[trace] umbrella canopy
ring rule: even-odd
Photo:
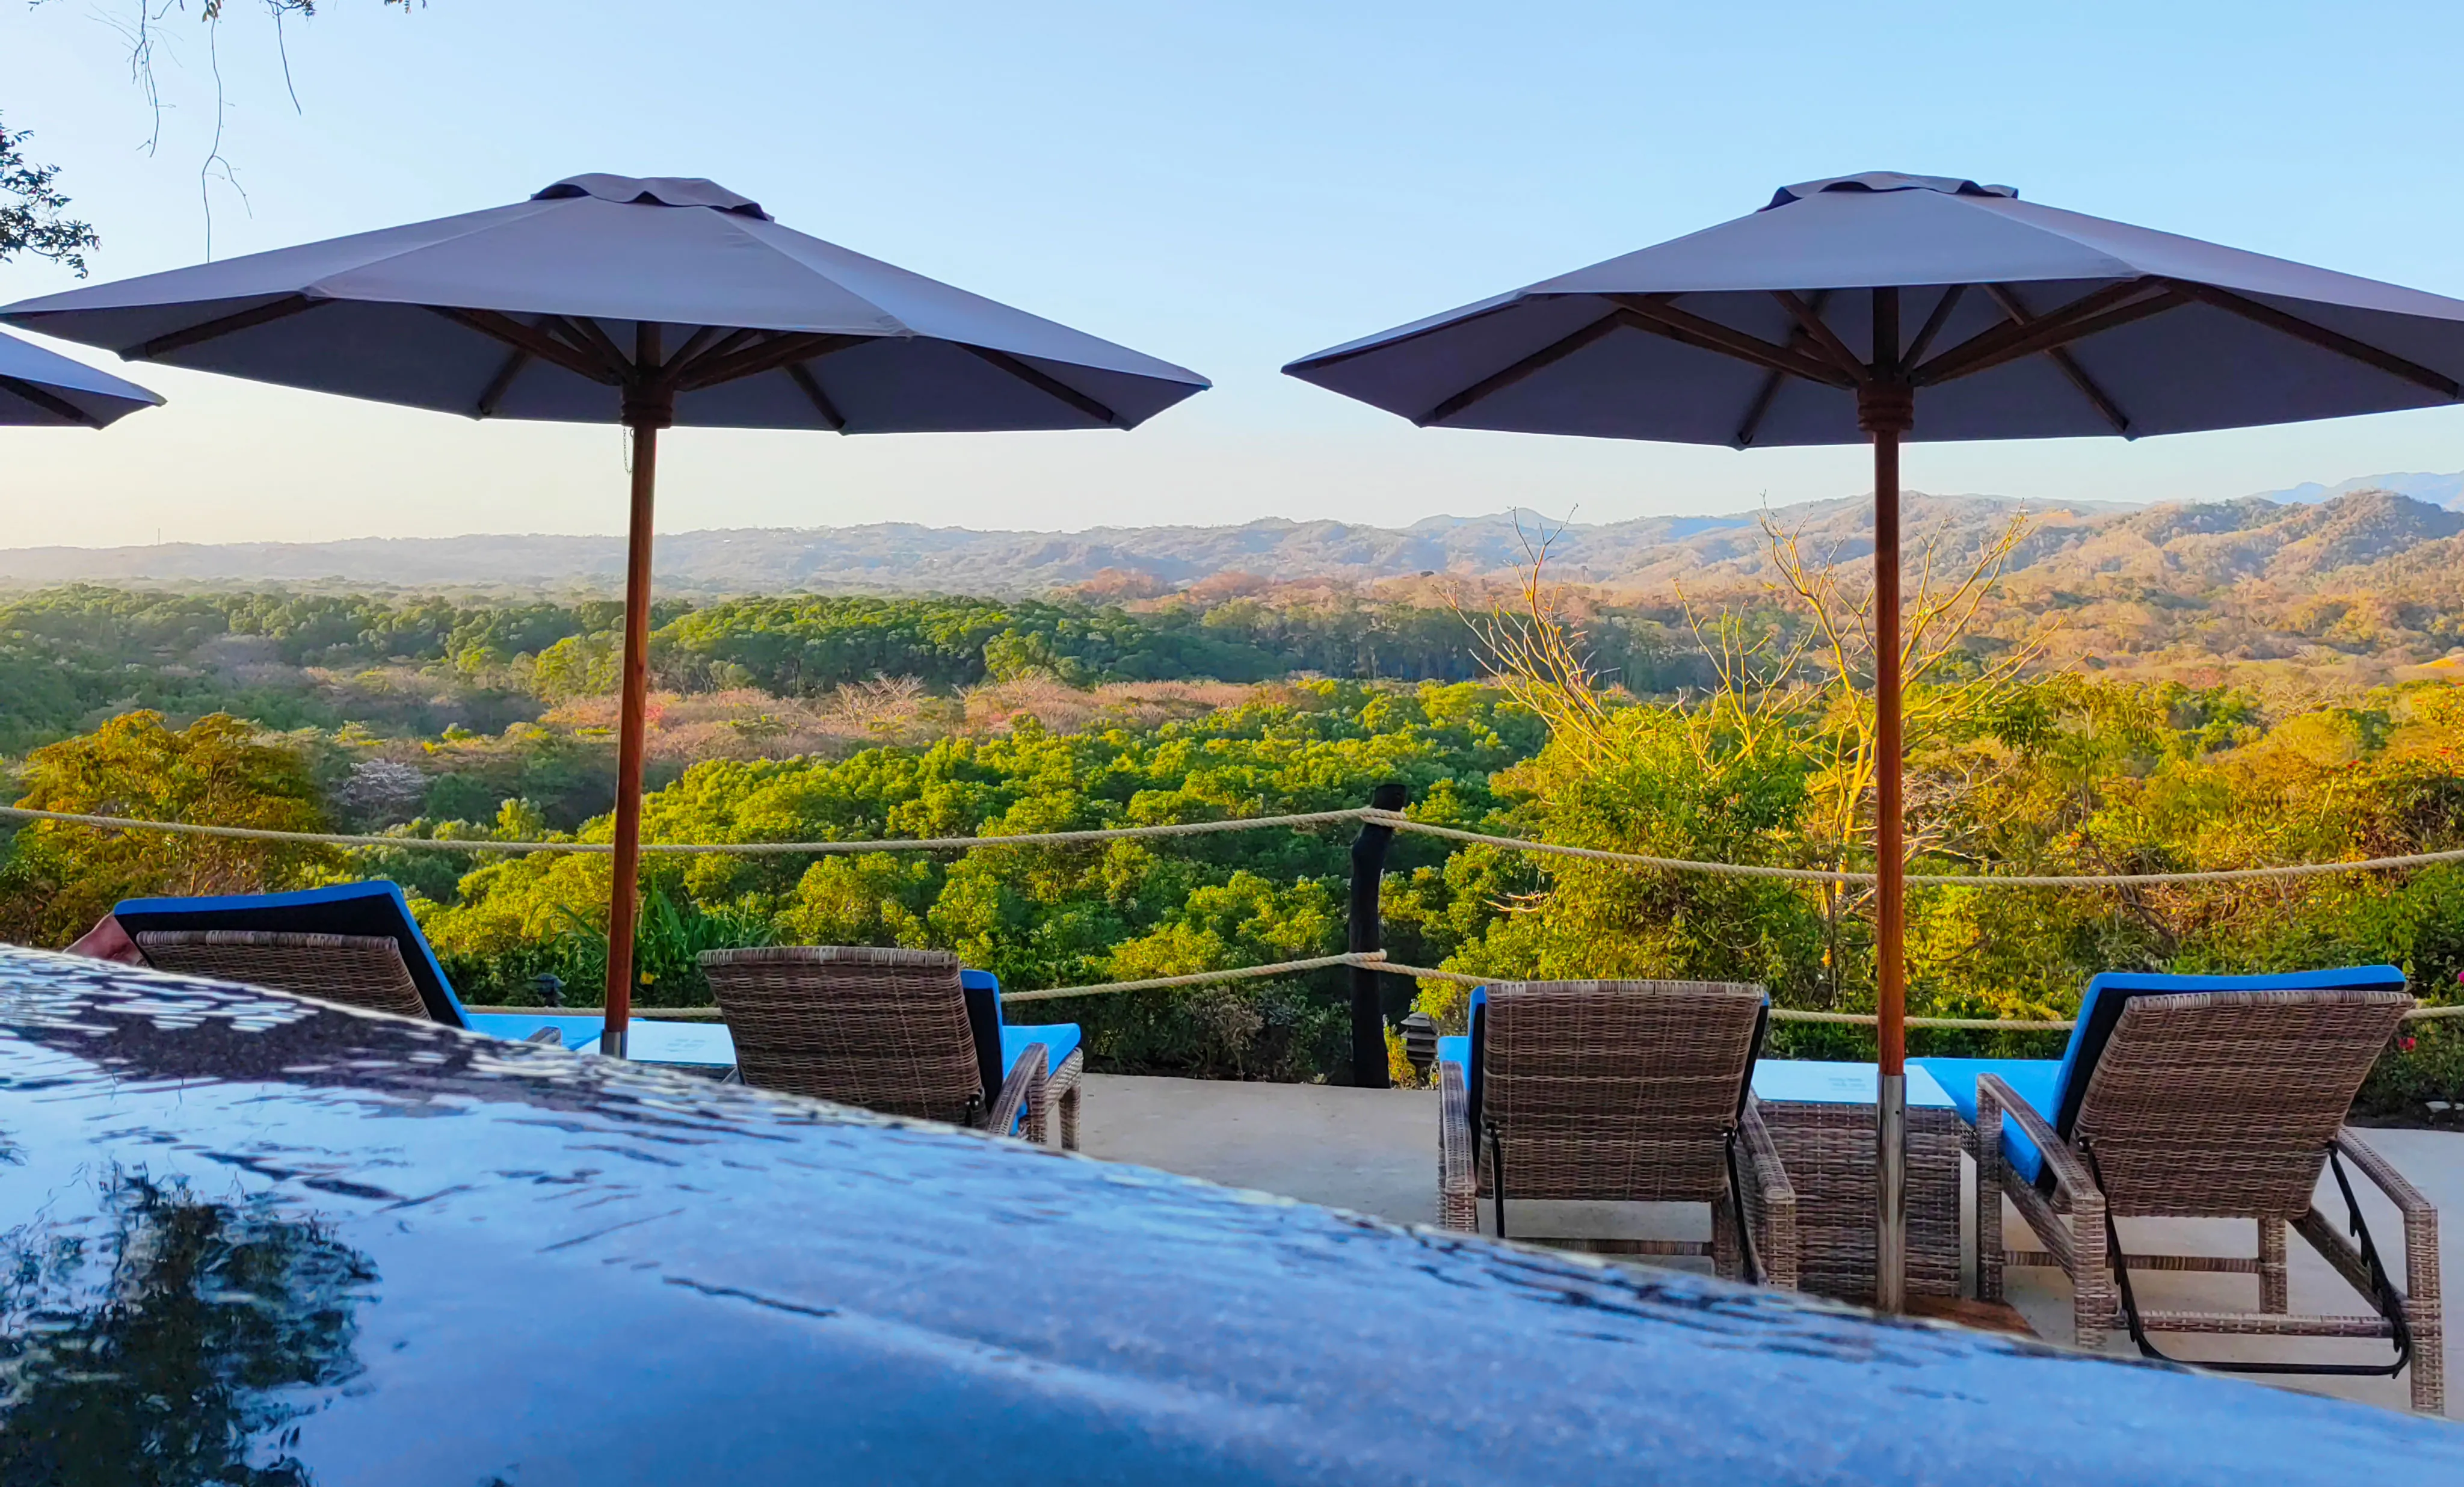
[[[0,336],[0,426],[74,426],[100,428],[132,412],[161,405],[164,400],[153,392],[14,338]]]
[[[755,202],[704,179],[575,175],[510,206],[73,291],[0,309],[0,318],[144,360],[470,416],[627,424],[634,437],[604,1052],[623,1054],[632,988],[657,431],[676,424],[864,432],[1131,427],[1209,384],[1195,373],[781,227]]]
[[[1921,394],[1911,440],[1958,440],[2151,434],[2264,425],[2450,404],[2464,396],[2464,302],[2022,201],[2009,186],[1879,172],[1785,186],[1757,213],[1294,361],[1287,373],[1428,426],[1749,446],[1861,443],[1857,387],[1877,378],[1903,381]],[[1887,360],[1875,355],[1876,291],[1894,291],[1903,338]]]
[[[1874,443],[1876,654],[1902,659],[1899,449],[1903,440],[2006,439],[2219,429],[2453,404],[2464,398],[2464,302],[2020,201],[2013,188],[1960,179],[1877,172],[1788,186],[1754,214],[1291,362],[1287,373],[1429,426],[1750,446]],[[1903,1296],[1904,1165],[1904,842],[1902,808],[1902,665],[1877,665],[1877,943],[1880,1064],[1877,1301],[1895,1308]]]
[[[9,306],[0,319],[138,359],[469,416],[610,423],[623,419],[628,389],[667,393],[674,425],[871,432],[1129,427],[1208,385],[1198,374],[779,226],[758,204],[708,181],[579,175],[514,205],[67,292]],[[645,330],[660,354],[637,365]]]

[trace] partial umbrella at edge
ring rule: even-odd
[[[1874,443],[1877,653],[1901,656],[1899,450],[1902,441],[2150,434],[2258,426],[2453,404],[2464,399],[2464,302],[2019,200],[2013,188],[1950,178],[1875,172],[1785,186],[1757,213],[1292,361],[1287,373],[1427,426],[1750,447]],[[1877,1296],[1887,1308],[1899,1304],[1904,1222],[1904,915],[1901,667],[1877,667],[1877,811],[1880,1201]]]
[[[164,399],[149,390],[11,337],[0,336],[0,426],[61,426],[101,428],[133,412],[162,405]]]
[[[508,206],[72,291],[0,309],[0,319],[143,360],[473,417],[626,424],[634,433],[605,1051],[622,1054],[631,995],[657,431],[674,425],[877,432],[1130,428],[1209,384],[1196,373],[779,226],[756,202],[703,179],[577,175]]]

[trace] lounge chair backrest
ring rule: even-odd
[[[2069,1136],[2092,1151],[2112,1212],[2145,1215],[2299,1217],[2310,1208],[2328,1148],[2366,1075],[2415,1001],[2399,989],[2350,987],[2134,995],[2124,1005],[2088,1076]]]
[[[456,995],[425,939],[400,887],[387,880],[371,880],[282,893],[123,900],[114,908],[113,916],[131,937],[146,931],[212,930],[385,937],[395,941],[403,964],[418,988],[429,1018],[451,1027],[469,1027]]]
[[[133,937],[149,965],[156,969],[283,992],[360,1009],[428,1020],[429,1012],[394,939],[385,937],[237,930],[157,930],[140,932]]]
[[[962,1122],[987,1099],[956,956],[938,951],[843,947],[773,947],[705,952],[699,957],[734,1039],[738,1070],[746,1083],[891,1113],[949,1122]]]
[[[1494,1126],[1505,1155],[1505,1191],[1510,1198],[1713,1202],[1727,1191],[1726,1140],[1740,1118],[1768,1003],[1764,988],[1747,984],[1667,981],[1492,983],[1481,1014],[1482,1086],[1474,1138],[1486,1146],[1486,1129]]]
[[[2052,1087],[2055,1106],[2046,1112],[2057,1132],[2067,1138],[2072,1133],[2088,1082],[2123,1011],[2135,997],[2246,992],[2362,990],[2405,991],[2408,979],[2399,968],[2382,964],[2321,969],[2293,973],[2236,974],[2156,973],[2102,973],[2090,979]]]
[[[974,969],[961,969],[961,986],[978,1061],[979,1080],[989,1101],[1001,1088],[1006,1073],[1002,1030],[1004,1023],[1000,980],[991,973]]]

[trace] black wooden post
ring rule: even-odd
[[[1349,950],[1355,954],[1381,951],[1380,882],[1395,829],[1373,821],[1363,825],[1352,848],[1353,870],[1349,921]],[[1352,1082],[1355,1087],[1387,1088],[1391,1082],[1380,997],[1380,972],[1357,965],[1351,969],[1352,1024]],[[1388,782],[1375,788],[1369,804],[1378,810],[1400,812],[1409,800],[1405,785]]]

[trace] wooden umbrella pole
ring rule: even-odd
[[[601,1054],[625,1058],[634,973],[634,954],[638,908],[639,843],[647,723],[648,662],[652,569],[652,534],[658,432],[672,421],[672,393],[653,389],[628,395],[624,415],[633,439],[613,853],[604,1026],[600,1045]],[[655,331],[646,356],[637,357],[637,365],[657,366]]]
[[[1900,445],[1913,422],[1913,392],[1899,375],[1897,293],[1879,290],[1875,295],[1875,381],[1859,387],[1859,426],[1873,438],[1875,465],[1875,625],[1878,1034],[1876,1306],[1884,1311],[1902,1311],[1905,1301],[1905,1072],[1904,846],[1903,802],[1903,699]]]

